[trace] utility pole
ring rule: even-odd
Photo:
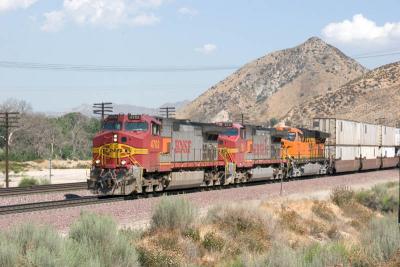
[[[52,183],[51,180],[52,180],[51,176],[52,178],[52,161],[54,148],[54,144],[52,141],[51,146],[51,148],[49,162],[49,180],[50,184]]]
[[[105,115],[109,114],[113,112],[113,104],[110,102],[102,102],[100,103],[94,103],[93,106],[93,113],[97,115],[101,115],[101,126],[103,126],[104,118],[105,120]]]
[[[0,127],[4,127],[5,129],[5,137],[4,135],[5,143],[5,172],[6,188],[10,187],[9,186],[9,154],[10,134],[10,129],[13,128],[17,127],[17,125],[19,118],[19,113],[17,112],[1,112],[0,115]]]
[[[161,115],[166,118],[174,118],[175,116],[175,107],[171,107],[167,106],[168,107],[161,107],[160,110]]]

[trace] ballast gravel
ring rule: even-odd
[[[283,182],[283,193],[280,197],[280,192],[281,184],[278,182],[263,184],[259,185],[191,193],[178,196],[167,196],[170,197],[183,197],[189,200],[203,212],[214,205],[245,201],[262,201],[275,198],[284,198],[288,199],[305,198],[325,198],[329,196],[330,192],[334,187],[344,185],[350,186],[355,189],[365,188],[369,188],[376,184],[386,182],[399,180],[399,169],[392,169],[388,170],[358,173],[334,176],[328,176],[317,178]],[[84,211],[110,215],[123,227],[146,227],[150,220],[153,208],[160,198],[156,197],[152,198],[148,198],[115,202],[77,207],[64,208],[55,210],[35,211],[26,213],[3,215],[0,216],[0,229],[5,229],[23,223],[50,224],[63,233],[67,232],[70,225],[79,217],[80,213]],[[82,196],[90,194],[88,191],[78,191],[74,193]],[[60,194],[45,196],[49,200],[56,199]],[[24,195],[23,197],[23,201],[27,201]]]

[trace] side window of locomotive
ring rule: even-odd
[[[241,139],[246,139],[246,133],[245,129],[241,128],[243,129],[240,129],[240,133]]]
[[[160,126],[158,124],[152,123],[152,135],[157,136],[161,135],[160,134]]]
[[[288,133],[288,140],[291,141],[295,141],[296,137],[296,133]]]

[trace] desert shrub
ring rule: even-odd
[[[22,178],[18,185],[20,187],[28,187],[32,186],[40,184],[38,183],[40,182],[36,179],[32,177],[26,177],[26,176]]]
[[[356,193],[356,200],[363,205],[371,209],[376,210],[383,212],[392,212],[396,211],[399,204],[398,199],[397,190],[391,190],[394,186],[391,184],[384,184],[382,185],[378,185],[374,186],[371,190],[364,190]]]
[[[317,267],[322,266],[345,266],[348,262],[348,253],[346,249],[342,243],[336,242],[332,242],[334,243],[329,243],[325,245],[315,244],[310,246],[306,248],[302,251],[302,266],[308,266],[312,267],[313,266]]]
[[[330,197],[332,202],[336,204],[336,205],[340,207],[346,205],[350,204],[353,201],[354,197],[354,192],[350,187],[346,186],[338,186],[340,187],[336,187],[332,190],[331,195]]]
[[[326,233],[329,238],[332,239],[339,239],[340,235],[340,233],[336,224],[334,224],[330,226]]]
[[[82,213],[80,217],[71,227],[69,232],[68,247],[66,255],[66,260],[70,266],[139,266],[137,259],[137,253],[127,238],[118,231],[116,223],[109,217],[88,213]]]
[[[152,229],[179,229],[183,230],[190,226],[193,222],[197,212],[194,206],[190,202],[183,198],[168,197],[162,198],[155,208],[151,221],[151,225]]]
[[[265,230],[265,222],[262,214],[257,210],[250,207],[242,206],[229,206],[225,207],[219,207],[215,208],[208,213],[208,220],[212,223],[220,225],[224,228],[230,230],[233,234],[237,234],[243,232],[253,231],[264,232]]]
[[[282,225],[290,230],[300,234],[304,234],[308,231],[307,230],[303,221],[303,220],[295,211],[284,208],[283,207],[280,213],[280,220]]]
[[[138,248],[139,256],[139,260],[142,266],[181,266],[184,261],[184,250],[181,245],[180,236],[175,232],[166,231],[162,232],[160,231],[158,232],[153,232],[148,237],[147,241],[139,244]]]
[[[222,232],[226,235],[232,245],[229,246],[229,251],[232,253],[246,249],[252,252],[260,252],[264,250],[268,247],[270,237],[266,225],[272,223],[272,220],[266,221],[265,214],[263,214],[257,209],[247,206],[227,206],[223,207],[221,206],[210,210],[207,217],[208,221],[216,226]]]
[[[6,234],[8,242],[7,246],[10,246],[8,253],[11,253],[8,257],[9,261],[17,255],[18,265],[27,266],[54,266],[63,265],[62,257],[64,248],[62,239],[56,231],[48,227],[42,226],[38,226],[31,224],[24,224],[16,227]],[[10,251],[11,248],[14,251]]]
[[[40,179],[39,184],[42,185],[47,185],[51,184],[49,179],[48,179],[42,178],[44,179]]]
[[[90,163],[85,163],[79,162],[76,166],[77,169],[88,169],[92,166],[91,165]]]
[[[371,260],[372,262],[377,263],[389,260],[400,248],[400,235],[396,219],[393,215],[381,218],[376,218],[371,221],[368,226],[364,233],[361,237],[361,243],[365,253]]]
[[[202,242],[203,247],[210,251],[221,251],[223,248],[225,244],[225,243],[224,239],[219,236],[214,232],[207,232],[204,237],[203,241]]]
[[[320,236],[320,234],[326,231],[326,229],[325,225],[315,220],[307,220],[306,223],[308,225],[310,234],[314,236]]]
[[[182,262],[180,257],[178,257],[174,254],[170,253],[167,251],[165,251],[154,248],[151,249],[149,248],[138,247],[139,256],[139,260],[142,266],[149,267],[169,267],[182,266]]]
[[[0,234],[0,266],[6,267],[10,267],[17,266],[17,263],[20,257],[18,253],[18,248],[14,242],[10,242],[5,236]]]
[[[200,241],[201,237],[200,239],[200,233],[198,229],[196,228],[189,228],[185,230],[183,234],[184,234],[184,236],[196,242]]]
[[[129,228],[122,228],[119,230],[119,234],[123,236],[129,240],[132,244],[136,243],[136,241],[138,241],[142,238],[143,234],[143,232],[144,231],[135,229]]]
[[[352,218],[351,224],[356,228],[358,228],[363,225],[369,222],[373,216],[373,212],[369,209],[362,205],[356,202],[351,202],[351,203],[343,205],[340,207],[343,212],[345,216]]]
[[[335,215],[331,208],[325,203],[327,202],[318,201],[314,201],[312,208],[312,212],[319,217],[323,219],[328,221],[332,221],[335,219]]]
[[[299,261],[298,254],[295,250],[287,246],[281,242],[277,243],[274,243],[268,253],[264,265],[256,265],[258,266],[279,267],[284,267],[301,266]]]

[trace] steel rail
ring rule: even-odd
[[[79,206],[94,204],[99,204],[125,200],[127,198],[124,196],[104,197],[92,196],[87,197],[83,197],[71,199],[52,201],[41,202],[20,204],[3,206],[0,206],[0,215],[20,213],[36,211],[53,209],[64,208]]]
[[[107,196],[88,196],[71,199],[53,201],[30,203],[12,205],[0,206],[0,216],[2,215],[19,213],[53,209],[98,204],[103,204],[113,202],[146,198],[158,197],[168,195],[175,195],[192,193],[206,191],[222,190],[230,188],[256,186],[266,184],[272,184],[281,182],[286,183],[297,180],[310,180],[327,177],[326,175],[317,175],[315,176],[304,176],[287,179],[283,181],[280,179],[266,180],[235,184],[212,186],[214,187],[200,187],[184,189],[179,189],[157,192],[145,193],[123,196],[119,195]],[[336,174],[332,176],[340,176],[348,174],[357,173],[355,172]],[[365,172],[372,172],[377,170],[362,171]],[[391,170],[396,168],[387,168]]]
[[[0,188],[0,197],[7,196],[23,195],[32,194],[45,193],[65,191],[78,190],[82,190],[87,189],[87,183],[85,182],[78,182],[74,183],[66,183],[58,184],[40,185],[36,185],[28,187],[16,187],[4,188]]]

